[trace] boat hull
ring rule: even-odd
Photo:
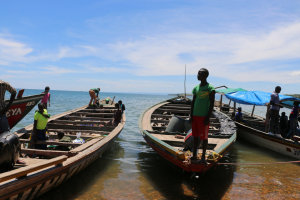
[[[36,95],[24,97],[19,99],[15,99],[12,104],[9,108],[7,112],[6,111],[6,116],[8,120],[10,128],[12,128],[27,115],[42,98],[45,95],[43,94],[38,94],[40,95]],[[8,101],[5,102],[8,103]]]
[[[104,138],[91,146],[80,152],[75,156],[69,157],[63,162],[57,165],[46,168],[17,179],[13,179],[2,183],[0,181],[0,199],[18,199],[23,200],[34,199],[40,196],[46,192],[58,186],[87,167],[96,160],[101,157],[106,150],[111,147],[114,141],[118,136],[122,130],[125,124],[125,116],[123,116],[123,121],[117,125],[113,131]],[[64,116],[64,114],[60,114],[52,117],[55,118],[53,119]],[[24,129],[29,129],[33,126],[30,125]],[[68,111],[67,114],[69,114],[72,112]]]
[[[290,141],[285,141],[285,139],[279,138],[275,136],[271,135],[269,135],[266,133],[246,126],[240,123],[236,123],[236,124],[238,128],[238,138],[251,143],[270,150],[281,154],[287,156],[298,159],[299,161],[300,157],[300,146]]]
[[[211,123],[211,128],[209,134],[208,142],[210,146],[206,152],[207,160],[209,155],[210,157],[207,165],[198,162],[191,162],[190,158],[192,153],[187,151],[183,151],[184,145],[184,140],[182,139],[186,133],[182,132],[167,132],[166,126],[174,114],[179,117],[187,118],[189,117],[190,109],[190,104],[184,102],[187,101],[173,103],[172,99],[165,101],[157,104],[149,108],[141,115],[139,124],[141,133],[148,145],[152,147],[160,156],[174,165],[188,172],[204,173],[215,165],[222,157],[222,156],[236,140],[236,128],[234,123],[225,114],[215,111],[214,112],[214,122]],[[227,121],[232,127],[227,129],[223,126]],[[158,127],[157,123],[162,123],[162,127]],[[198,156],[201,155],[202,150],[198,149],[199,153]],[[178,138],[176,134],[181,134],[181,137]],[[172,124],[176,127],[176,125]]]
[[[187,172],[192,172],[203,173],[210,169],[213,165],[213,164],[206,165],[192,164],[185,164],[182,160],[178,159],[175,155],[169,152],[164,148],[156,143],[150,138],[145,135],[144,138],[148,145],[154,150],[162,157],[176,166],[182,169]]]

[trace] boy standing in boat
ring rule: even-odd
[[[215,97],[215,90],[213,86],[207,82],[207,77],[209,76],[209,72],[206,68],[201,68],[198,72],[198,79],[201,83],[194,88],[192,92],[193,94],[193,98],[191,106],[191,111],[192,129],[192,134],[194,138],[193,155],[191,160],[197,160],[197,150],[201,140],[203,142],[202,149],[203,149],[202,153],[201,162],[206,163],[205,156],[208,143],[208,138],[209,122],[213,109]]]

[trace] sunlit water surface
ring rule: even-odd
[[[222,160],[222,162],[234,163],[237,165],[219,165],[204,175],[192,176],[171,165],[151,149],[145,142],[139,131],[138,120],[143,111],[154,104],[171,97],[164,95],[116,94],[112,93],[102,93],[100,97],[115,96],[115,100],[122,99],[126,106],[126,123],[125,127],[111,148],[99,159],[87,168],[57,188],[40,197],[45,200],[90,199],[112,199],[116,200],[127,199],[135,200],[146,199],[238,199],[300,199],[300,165],[295,164],[247,165],[238,165],[242,163],[262,163],[294,160],[241,141],[237,141]],[[51,107],[47,110],[53,115],[88,104],[89,98],[88,92],[51,91]],[[13,129],[17,130],[33,122],[33,110]],[[26,90],[25,95],[35,94],[43,91],[37,90]],[[258,108],[258,114],[263,115],[265,108]],[[244,110],[252,110],[248,106]]]

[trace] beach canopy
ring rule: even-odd
[[[239,91],[237,92],[224,94],[229,99],[233,101],[241,104],[252,105],[257,105],[261,106],[265,105],[270,102],[271,96],[270,98],[271,93],[260,91]],[[280,101],[300,101],[300,99],[290,96],[283,95],[279,95]]]
[[[247,91],[245,89],[239,88],[228,88],[224,89],[220,89],[216,90],[217,93],[226,94],[227,94],[240,91]]]

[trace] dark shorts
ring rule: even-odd
[[[36,140],[39,141],[46,141],[46,131],[45,129],[43,130],[37,130],[36,135]],[[37,149],[47,149],[47,145],[45,144],[36,144],[35,147]]]
[[[193,116],[192,127],[192,135],[195,137],[200,137],[200,140],[207,140],[208,138],[209,123],[208,125],[205,125],[204,123],[205,117],[195,116]]]

